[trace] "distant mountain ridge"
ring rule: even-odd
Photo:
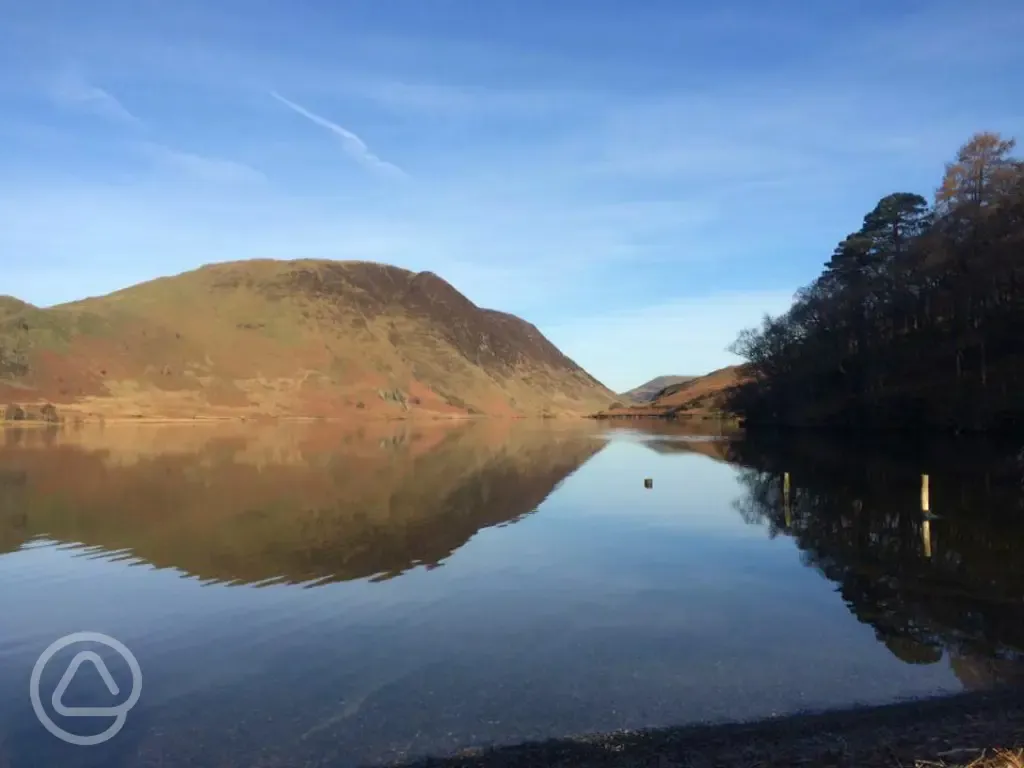
[[[661,388],[650,401],[631,404],[616,403],[608,409],[591,414],[595,418],[633,418],[720,417],[728,413],[726,398],[736,387],[749,379],[750,371],[748,365],[727,366],[703,376],[693,377]]]
[[[103,296],[43,309],[4,296],[0,304],[0,404],[49,401],[63,411],[88,415],[188,418],[211,415],[336,417],[359,412],[393,417],[418,412],[438,414],[551,415],[588,412],[611,403],[615,395],[554,346],[536,327],[513,315],[480,308],[437,275],[368,262],[254,260],[214,264],[176,276],[157,279]]]
[[[639,386],[620,394],[619,398],[627,398],[637,402],[649,402],[655,399],[662,390],[669,386],[686,382],[696,378],[696,376],[674,375],[663,375],[655,378]]]

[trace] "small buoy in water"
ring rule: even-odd
[[[653,487],[653,479],[651,478],[646,478],[644,481],[644,487],[648,489],[654,488]]]

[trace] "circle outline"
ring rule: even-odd
[[[47,731],[61,740],[77,746],[92,746],[104,743],[117,735],[125,724],[128,712],[136,705],[141,695],[142,681],[141,668],[135,656],[123,643],[112,637],[99,632],[83,631],[63,636],[49,645],[38,658],[31,673],[29,689],[31,704],[37,718]],[[126,661],[132,673],[132,690],[127,700],[121,704],[108,708],[96,708],[107,710],[90,716],[115,716],[115,721],[105,731],[92,736],[80,736],[66,731],[56,724],[43,707],[40,695],[41,672],[56,653],[71,645],[85,642],[98,643],[112,649]],[[68,715],[72,717],[80,717],[83,715]]]

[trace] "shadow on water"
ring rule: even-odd
[[[801,552],[802,562],[836,583],[838,592],[858,621],[869,625],[893,655],[908,664],[934,664],[945,658],[968,690],[1024,681],[1024,469],[1019,445],[973,439],[934,441],[922,445],[905,442],[838,442],[804,437],[785,440],[741,440],[722,445],[726,458],[740,466],[740,481],[746,494],[735,505],[746,522],[765,526],[770,536],[791,536]]]

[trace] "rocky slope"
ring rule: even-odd
[[[212,415],[337,416],[359,412],[398,416],[412,413],[530,415],[590,412],[613,401],[613,394],[550,343],[534,326],[514,316],[478,307],[437,275],[364,262],[258,260],[211,265],[178,276],[158,279],[107,295],[42,310],[9,297],[0,297],[0,404],[54,402],[64,414],[189,418]]]

